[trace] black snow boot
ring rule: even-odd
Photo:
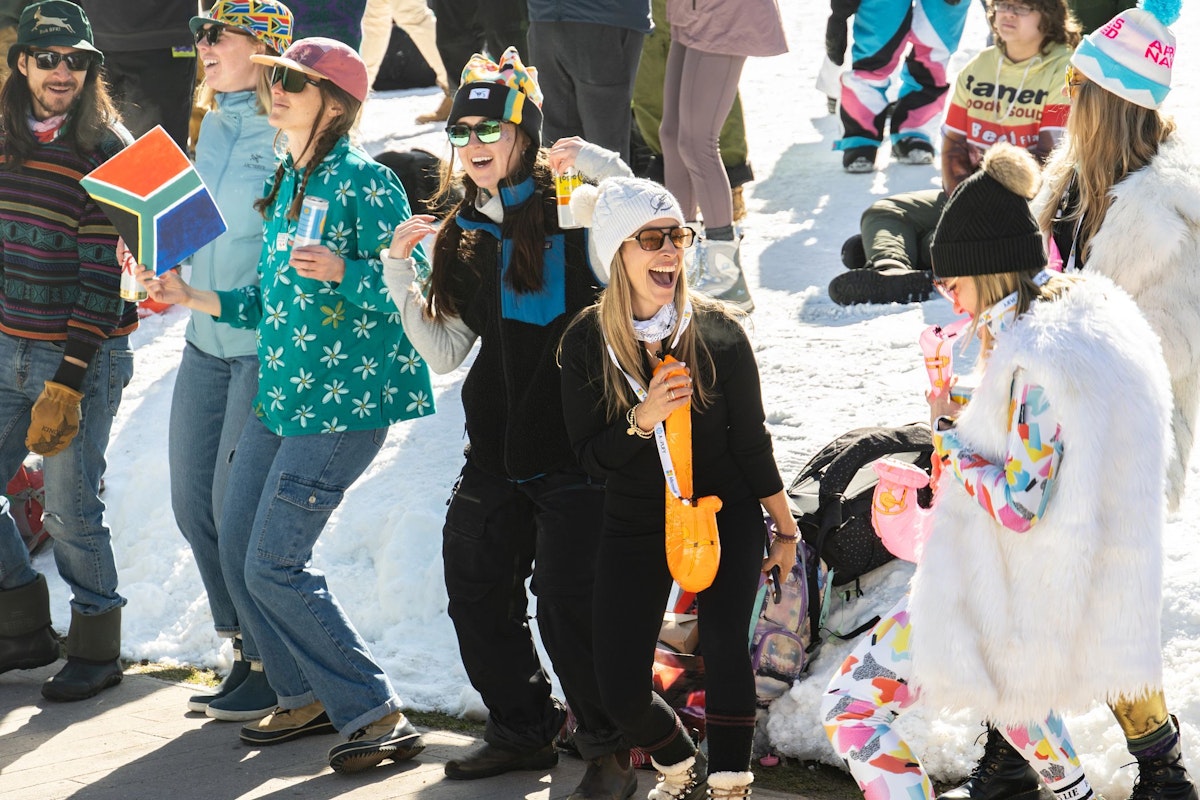
[[[0,674],[15,669],[31,669],[47,665],[58,659],[60,651],[59,641],[51,625],[48,590],[44,576],[40,574],[31,583],[0,593]]]
[[[843,244],[841,250],[841,259],[843,264],[849,269],[860,269],[866,266],[867,258],[861,234],[855,234],[847,239]]]
[[[119,659],[121,634],[121,608],[117,607],[100,615],[90,616],[83,615],[72,609],[72,620],[67,639],[67,663],[60,672],[46,681],[41,688],[43,696],[54,701],[72,701],[83,700],[117,684],[122,680],[123,674]]]
[[[1129,800],[1200,800],[1200,796],[1183,763],[1180,744],[1177,740],[1175,745],[1165,754],[1152,758],[1138,758],[1139,775]]]
[[[1018,751],[1012,747],[996,728],[988,726],[987,738],[983,754],[966,782],[958,787],[937,796],[939,800],[1034,800],[1039,797],[1041,781],[1036,772]]]

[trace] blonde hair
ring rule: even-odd
[[[1174,120],[1155,109],[1148,109],[1125,100],[1089,80],[1081,84],[1073,101],[1067,127],[1066,154],[1045,178],[1054,199],[1063,198],[1073,178],[1077,180],[1080,201],[1067,219],[1082,220],[1078,240],[1085,244],[1079,255],[1086,261],[1092,238],[1101,228],[1113,199],[1111,189],[1129,174],[1146,166],[1157,153],[1161,144],[1171,136],[1176,127]],[[1038,223],[1043,232],[1050,232],[1059,205],[1052,201],[1042,209]]]
[[[256,100],[256,109],[259,114],[268,114],[272,106],[270,77],[272,68],[266,65],[256,65],[258,72],[258,77],[254,89]],[[203,80],[196,89],[194,105],[206,112],[216,110],[216,92]],[[279,55],[276,50],[255,36],[256,53],[275,56]]]
[[[572,325],[594,315],[606,342],[611,346],[620,366],[605,354],[603,380],[606,413],[609,419],[620,419],[637,402],[622,371],[641,379],[646,373],[644,348],[633,334],[632,287],[625,271],[621,250],[617,250],[610,267],[610,282],[601,294],[597,303],[580,313]],[[672,356],[688,365],[693,382],[692,404],[699,410],[710,404],[716,381],[715,366],[695,319],[681,334],[679,342],[672,350]],[[716,313],[737,320],[736,312],[724,303],[690,293],[685,272],[681,265],[673,297],[676,308],[682,310],[690,300],[695,313]],[[675,334],[674,329],[667,337],[672,340]]]
[[[1026,313],[1036,301],[1057,299],[1077,281],[1082,280],[1082,276],[1053,273],[1045,283],[1038,285],[1034,278],[1040,271],[1021,271],[959,277],[958,280],[973,280],[977,301],[977,308],[982,311],[990,308],[1014,292],[1018,294],[1015,312],[1017,316]],[[979,325],[979,314],[976,314],[963,340],[964,344],[977,334],[981,342],[979,360],[985,360],[995,344],[987,327]]]

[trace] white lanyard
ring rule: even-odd
[[[666,440],[664,422],[657,422],[654,428],[656,447],[666,483],[672,494],[686,504],[690,504],[690,498],[683,498]],[[647,400],[647,392],[636,379],[622,368],[611,345],[606,342],[606,347],[609,357],[622,373],[640,402]],[[693,312],[690,299],[686,304],[678,324],[675,335],[670,346],[671,351],[676,347],[683,332],[690,323]]]
[[[979,318],[979,323],[988,328],[994,336],[1008,328],[1015,314],[1009,314],[1014,310],[1019,298],[1019,292],[1013,292],[982,313]],[[1047,270],[1042,270],[1033,277],[1033,282],[1040,287],[1050,280],[1051,275]]]

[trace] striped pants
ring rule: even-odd
[[[929,138],[918,130],[943,112],[949,85],[947,71],[948,59],[957,49],[970,5],[969,0],[952,3],[942,0],[862,0],[853,19],[852,68],[843,74],[839,112],[843,130],[842,137],[834,146],[839,150],[861,147],[879,147],[882,140],[892,76],[903,57],[897,101],[891,117],[891,142],[905,135]]]

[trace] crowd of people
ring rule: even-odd
[[[201,576],[217,636],[232,640],[233,666],[216,690],[189,698],[188,710],[239,724],[239,740],[254,748],[335,733],[328,766],[345,774],[416,757],[425,747],[390,679],[313,562],[314,548],[344,496],[380,452],[392,424],[435,414],[430,375],[467,367],[461,390],[468,445],[448,500],[441,547],[448,606],[464,668],[489,713],[482,745],[444,766],[447,779],[465,781],[554,766],[568,705],[586,769],[570,800],[626,799],[637,790],[631,747],[646,753],[659,776],[648,800],[750,797],[756,696],[746,631],[762,576],[792,570],[799,535],[775,460],[755,357],[744,324],[753,304],[739,254],[738,170],[749,173],[737,87],[745,59],[787,52],[777,0],[436,2],[383,0],[328,4],[265,0],[163,3],[128,27],[116,25],[107,3],[0,3],[0,36],[11,72],[0,91],[0,361],[9,365],[0,395],[11,421],[0,436],[0,469],[13,475],[31,451],[44,456],[45,514],[57,570],[72,592],[65,664],[41,689],[49,700],[85,700],[121,682],[121,594],[100,492],[110,429],[132,374],[136,303],[121,296],[117,230],[78,180],[158,123],[186,150],[230,227],[176,271],[137,273],[150,299],[191,310],[172,398],[168,442],[172,512]],[[1171,87],[1176,9],[1166,0],[1100,12],[1060,0],[986,0],[993,42],[958,73],[937,146],[925,132],[949,94],[948,60],[963,33],[967,0],[834,1],[825,56],[841,64],[850,17],[854,45],[835,100],[845,170],[871,172],[886,128],[894,161],[940,167],[942,189],[891,196],[870,205],[828,293],[836,303],[908,302],[943,293],[983,345],[965,406],[944,386],[927,394],[939,468],[930,528],[907,596],[862,640],[831,681],[818,720],[868,799],[936,797],[930,779],[891,721],[917,701],[980,711],[990,732],[979,769],[946,800],[1036,797],[1042,784],[1060,800],[1095,798],[1060,714],[1107,702],[1140,769],[1133,797],[1199,800],[1163,690],[1160,627],[1163,521],[1181,499],[1200,401],[1200,286],[1188,269],[1200,260],[1200,171],[1174,121],[1159,110]],[[354,142],[393,23],[410,32],[446,99],[416,124],[444,123],[450,151],[440,176],[445,217],[415,212],[399,178]],[[707,667],[705,747],[650,685],[654,651],[673,579],[673,530],[718,530],[719,554],[698,591],[699,633]],[[35,570],[10,513],[0,514],[0,671],[48,666],[61,657],[45,577]],[[537,599],[537,629],[567,701],[555,697],[531,630],[526,583]],[[659,181],[635,176],[637,140],[658,148]],[[583,180],[565,204],[559,186],[576,173]],[[314,212],[325,217],[315,237],[302,224]]]

